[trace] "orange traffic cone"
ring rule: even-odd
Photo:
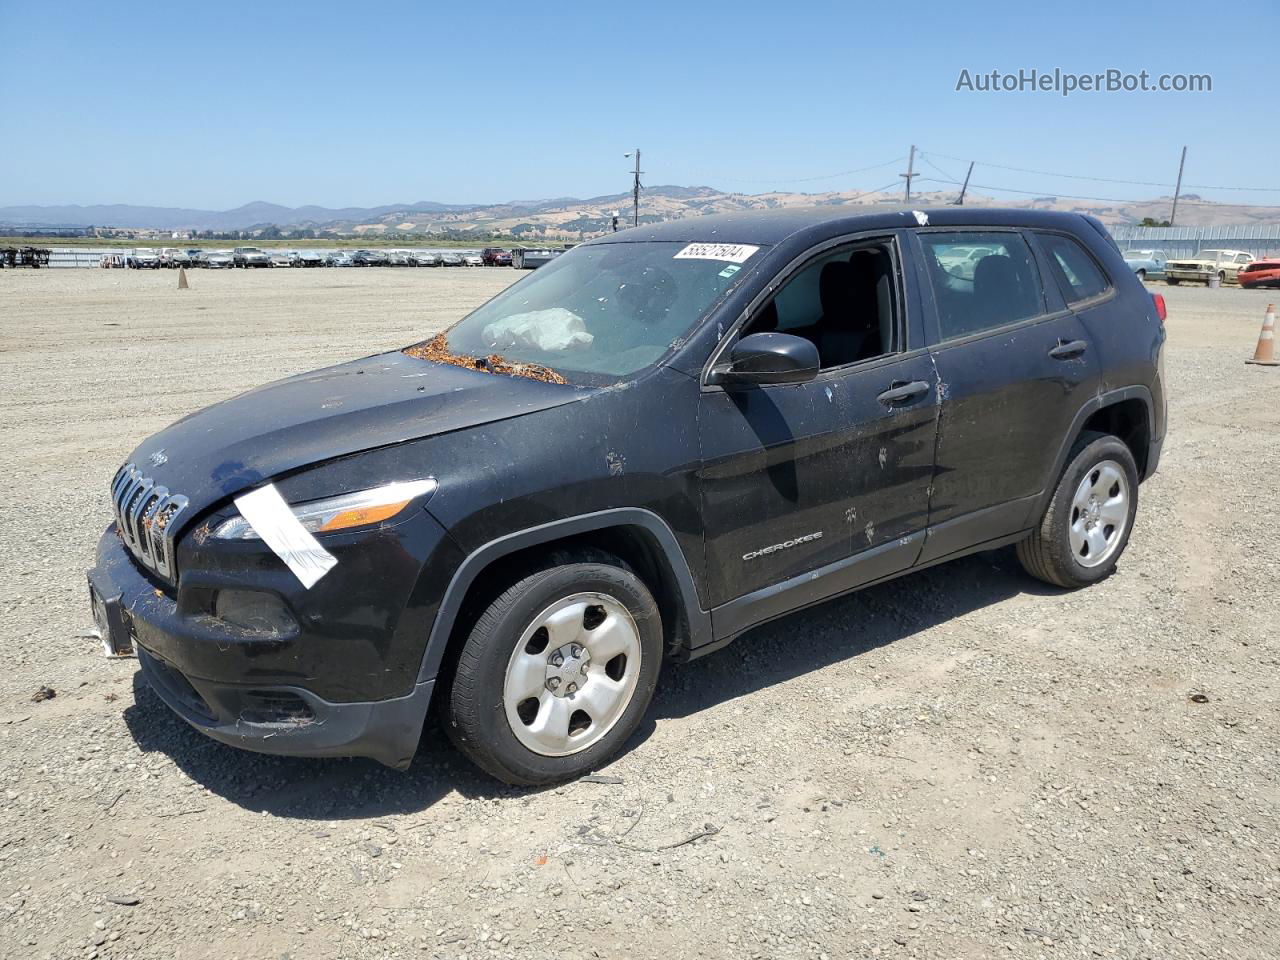
[[[1268,304],[1262,327],[1257,344],[1254,356],[1245,362],[1251,364],[1274,366],[1280,366],[1280,361],[1275,358],[1275,333],[1276,317],[1274,304]]]
[[[181,267],[180,268],[178,279],[178,289],[183,290],[188,289],[188,284],[185,272],[185,268]]]

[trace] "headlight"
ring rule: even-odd
[[[300,504],[290,508],[305,529],[313,534],[333,532],[383,521],[395,516],[415,500],[433,493],[438,485],[434,478],[394,483],[373,489]],[[227,540],[253,540],[261,538],[244,516],[237,515],[221,523],[213,534],[213,538]]]

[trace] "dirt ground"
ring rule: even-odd
[[[1142,487],[1136,532],[1115,576],[1080,594],[1052,590],[1022,574],[1009,550],[969,558],[788,617],[695,664],[667,670],[643,730],[605,774],[621,782],[581,782],[544,792],[507,788],[474,771],[430,728],[411,772],[402,775],[365,760],[314,761],[249,755],[207,740],[181,723],[135,678],[136,662],[106,662],[91,636],[84,573],[109,514],[108,482],[125,455],[145,436],[191,410],[269,379],[421,339],[504,286],[512,270],[195,271],[184,293],[171,272],[0,272],[0,636],[10,660],[0,677],[0,956],[72,958],[752,958],[1272,958],[1280,956],[1280,551],[1276,537],[1280,370],[1248,366],[1269,293],[1156,286],[1169,299],[1171,428],[1159,474]]]

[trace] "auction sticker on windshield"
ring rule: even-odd
[[[673,259],[702,259],[722,261],[741,264],[751,257],[759,248],[758,246],[739,244],[709,243],[691,243],[674,255]]]

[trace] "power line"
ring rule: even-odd
[[[1125,204],[1155,204],[1159,199],[1137,199],[1065,194],[1047,190],[1034,191],[1000,186],[971,183],[970,186],[976,189],[991,190],[1033,196],[1085,200],[1092,200]],[[1280,209],[1280,205],[1268,205],[1236,203],[1221,203],[1216,201],[1188,199],[1184,196],[1179,199],[1180,204],[1204,205],[1218,207],[1232,207],[1270,209]],[[959,186],[960,180],[921,177],[917,178],[927,182],[946,183]]]
[[[798,183],[832,179],[901,163],[906,158],[905,155],[882,163],[826,175],[787,179],[773,178],[740,178],[726,177],[706,178],[710,180],[749,183]]]
[[[1087,181],[1172,188],[1174,183],[1144,181],[1082,175],[1047,171],[995,163],[979,160],[979,165],[1005,170],[1047,176]],[[1256,187],[1197,184],[1185,184],[1188,188],[1252,192],[1280,192],[1280,187]],[[929,151],[930,155],[945,159],[955,160],[961,162],[970,162],[965,158]]]
[[[888,183],[883,186],[864,191],[847,198],[842,201],[846,203],[874,193],[886,192],[891,187],[896,186],[899,178]]]
[[[927,164],[945,177],[955,179],[948,172],[942,169],[931,161],[928,154],[921,152],[920,156],[924,161]],[[955,182],[959,182],[957,179]]]

